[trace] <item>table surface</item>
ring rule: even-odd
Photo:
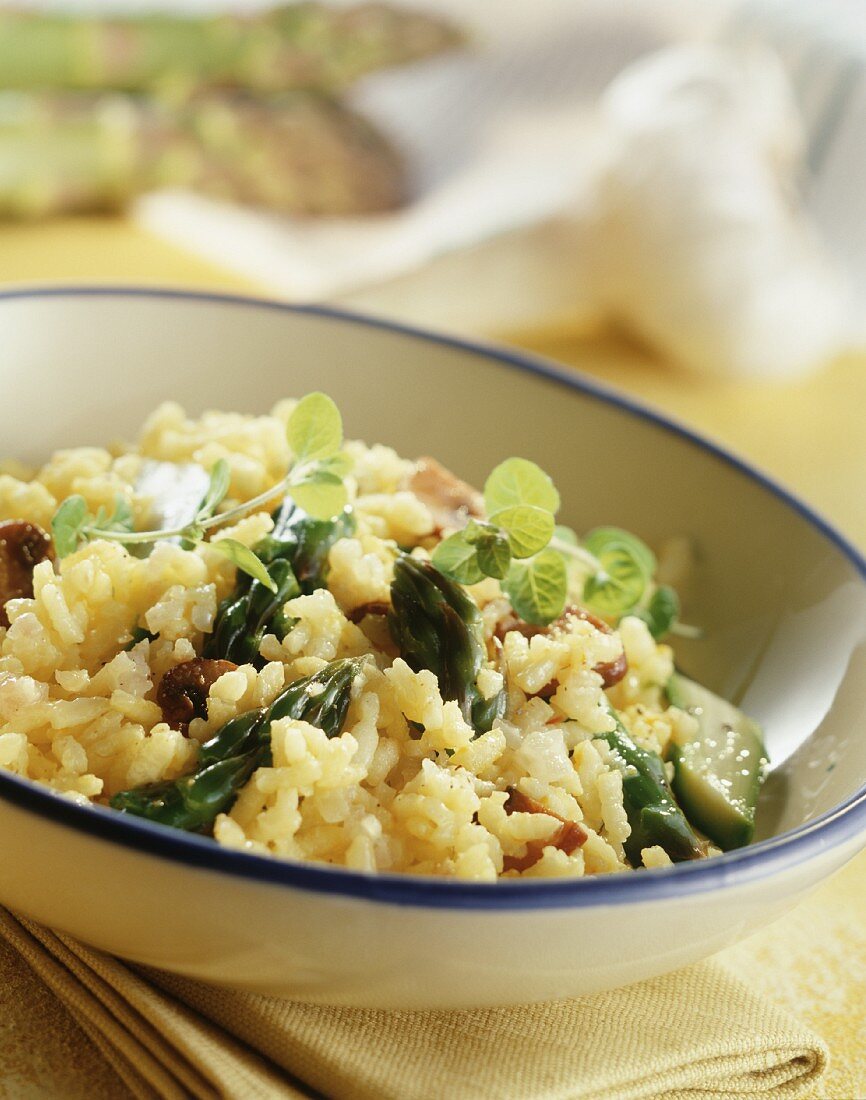
[[[667,411],[750,459],[805,498],[858,544],[866,549],[866,434],[866,359],[854,356],[838,361],[811,378],[781,385],[688,379],[624,338],[570,326],[561,320],[556,327],[521,333],[506,332],[504,324],[490,334],[575,367]],[[866,852],[786,917],[719,956],[749,984],[783,1005],[824,1036],[832,1051],[831,1069],[813,1096],[836,1100],[866,1095]],[[119,282],[267,293],[266,289],[192,258],[119,219],[85,219],[34,226],[6,227],[0,231],[0,285],[41,282]],[[116,1087],[87,1038],[13,955],[0,948],[0,1097],[65,1097],[71,1100],[117,1096]],[[399,314],[407,296],[406,286],[395,285],[363,299],[382,313]],[[424,281],[424,294],[437,294],[435,276]],[[478,263],[473,266],[472,294],[478,294]],[[453,294],[454,266],[448,267],[448,294]]]

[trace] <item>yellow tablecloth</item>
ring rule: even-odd
[[[689,381],[622,339],[560,328],[531,334],[498,333],[503,338],[575,366],[644,399],[726,443],[804,496],[862,546],[866,546],[866,360],[853,357],[835,364],[813,379],[781,385]],[[835,1100],[866,1096],[866,853],[786,918],[720,956],[743,980],[795,1013],[824,1036],[831,1048],[833,1063],[815,1096]],[[167,285],[268,293],[259,288],[172,249],[122,221],[87,219],[41,226],[4,228],[0,233],[0,284],[47,282],[114,282]],[[116,1096],[116,1081],[91,1043],[14,954],[0,944],[0,1097],[97,1100]],[[364,298],[383,314],[398,309],[406,288],[392,287]],[[425,293],[435,293],[435,278],[425,282]],[[484,294],[473,276],[471,294]]]

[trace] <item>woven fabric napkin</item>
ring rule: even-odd
[[[821,1040],[787,1014],[751,992],[717,964],[708,961],[628,988],[570,1001],[493,1010],[424,1013],[392,1012],[307,1005],[239,992],[128,965],[0,909],[0,931],[67,1008],[135,1096],[143,1099],[274,1100],[320,1094],[340,1100],[427,1100],[431,1097],[516,1100],[625,1100],[660,1097],[671,1100],[762,1095],[791,1098],[809,1091],[826,1066],[827,1052]]]

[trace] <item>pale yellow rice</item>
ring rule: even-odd
[[[434,674],[414,671],[397,655],[381,623],[368,618],[358,627],[347,616],[362,603],[387,600],[396,543],[414,545],[422,555],[434,545],[434,517],[408,486],[415,466],[386,447],[350,443],[355,466],[350,483],[359,529],[331,550],[328,588],[291,601],[287,610],[299,621],[283,640],[268,635],[261,644],[262,670],[247,665],[222,676],[211,688],[207,721],[195,720],[186,737],[164,723],[154,692],[166,670],[198,654],[221,599],[233,587],[234,567],[205,544],[191,551],[163,542],[141,559],[114,543],[94,541],[55,566],[45,561],[34,572],[34,597],[9,603],[10,628],[0,631],[0,766],[81,802],[104,802],[118,790],[180,775],[194,765],[198,745],[234,715],[270,702],[285,685],[338,657],[368,654],[371,660],[356,681],[345,731],[333,739],[303,721],[281,720],[272,729],[273,764],[257,770],[230,811],[215,822],[215,840],[225,846],[278,857],[318,861],[365,871],[400,871],[491,881],[503,873],[503,858],[525,856],[528,843],[548,840],[562,824],[544,813],[506,813],[507,789],[516,788],[560,816],[583,822],[589,839],[570,855],[550,845],[523,877],[570,877],[627,870],[623,846],[629,835],[620,775],[600,734],[612,728],[600,677],[592,668],[626,651],[630,671],[609,695],[638,743],[662,752],[673,731],[694,720],[665,704],[661,689],[673,669],[671,650],[655,642],[640,619],[628,618],[610,636],[578,619],[565,632],[528,639],[513,631],[504,638],[501,669],[483,672],[477,687],[488,698],[507,683],[508,713],[488,732],[475,737],[455,702],[442,701]],[[142,519],[149,505],[131,491],[143,459],[230,463],[232,500],[243,501],[275,484],[291,461],[284,426],[294,403],[283,402],[267,417],[211,412],[192,420],[175,404],[162,405],[147,422],[135,447],[59,451],[37,472],[8,465],[0,476],[0,519],[27,519],[47,528],[58,503],[73,492],[82,494],[94,510],[124,492]],[[489,636],[508,607],[497,582],[488,580],[470,590],[482,609]],[[252,547],[271,527],[271,517],[261,511],[224,532]],[[657,868],[671,862],[656,846],[643,851],[643,864]],[[124,650],[137,624],[159,636]],[[537,694],[554,680],[558,686],[547,702]]]

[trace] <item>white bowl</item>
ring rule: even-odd
[[[589,879],[477,884],[391,875],[373,876],[226,851],[211,841],[98,808],[79,807],[27,781],[0,774],[0,902],[121,957],[203,979],[294,998],[368,1006],[422,1008],[494,1005],[584,994],[665,972],[707,955],[779,916],[866,844],[866,563],[842,538],[795,499],[738,460],[661,417],[570,372],[515,352],[488,348],[323,309],[296,309],[274,302],[165,291],[90,288],[0,293],[0,384],[2,388],[2,451],[35,461],[57,448],[133,435],[144,415],[163,399],[175,398],[194,412],[210,407],[262,412],[280,397],[324,388],[340,403],[350,435],[391,444],[405,454],[431,453],[472,481],[512,452],[532,458],[550,472],[563,494],[565,520],[579,529],[614,522],[655,541],[674,533],[695,537],[702,559],[687,613],[706,629],[706,639],[677,647],[683,667],[763,722],[774,767],[759,811],[759,843],[704,863]]]

